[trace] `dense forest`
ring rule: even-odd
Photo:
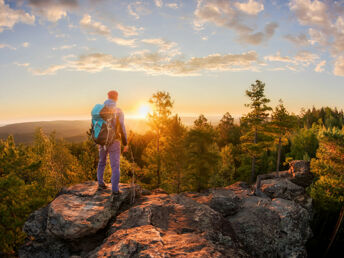
[[[301,159],[311,161],[311,170],[315,176],[314,181],[308,190],[313,199],[316,212],[313,229],[316,236],[309,245],[315,249],[321,241],[327,241],[337,220],[341,208],[344,202],[344,112],[328,107],[317,109],[302,110],[299,115],[291,114],[284,105],[281,99],[275,108],[270,106],[270,100],[265,94],[265,84],[258,80],[246,90],[248,112],[236,124],[230,113],[225,113],[218,125],[214,126],[201,114],[190,128],[183,125],[179,116],[172,111],[174,102],[169,93],[160,91],[153,94],[150,100],[153,110],[148,117],[149,130],[146,134],[129,133],[130,151],[121,157],[121,182],[130,182],[134,173],[136,182],[146,189],[161,188],[170,193],[177,193],[185,191],[202,191],[212,187],[226,186],[238,181],[254,182],[257,175],[288,169],[288,161]],[[34,142],[29,145],[17,145],[12,136],[0,141],[0,254],[14,254],[25,237],[21,229],[28,215],[33,211],[52,200],[62,187],[88,180],[96,180],[96,172],[98,160],[98,150],[91,137],[81,143],[71,143],[57,137],[53,133],[47,136],[41,129],[37,129]],[[111,170],[108,163],[105,173],[105,181],[110,182]],[[343,226],[337,234],[343,236]]]

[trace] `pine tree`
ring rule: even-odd
[[[289,114],[289,113],[284,106],[282,100],[280,100],[278,105],[275,109],[272,114],[271,127],[273,136],[274,136],[277,141],[277,152],[276,171],[278,176],[278,174],[280,165],[281,155],[281,151],[282,145],[284,145],[288,144],[288,137],[295,127],[297,122],[296,117]]]
[[[149,102],[153,107],[153,112],[148,115],[149,125],[154,133],[156,138],[155,147],[155,162],[157,182],[157,187],[160,187],[161,183],[161,139],[163,136],[164,130],[169,119],[171,114],[171,110],[173,106],[173,102],[168,92],[158,91],[150,98]]]
[[[236,145],[240,143],[240,139],[241,133],[240,128],[239,126],[234,124],[234,118],[227,112],[226,112],[221,119],[216,129],[218,134],[217,141],[220,148],[221,148],[228,144],[232,144]]]
[[[251,111],[242,118],[243,122],[248,125],[248,129],[245,134],[240,138],[243,143],[243,147],[251,158],[251,176],[250,181],[253,182],[257,173],[255,173],[256,159],[262,154],[262,150],[269,145],[269,137],[267,137],[266,132],[267,119],[269,115],[268,111],[272,109],[267,104],[271,101],[265,97],[265,84],[258,80],[256,80],[256,84],[251,84],[250,90],[246,90],[246,95],[250,98],[251,102],[249,104],[245,104],[245,106],[250,108]]]
[[[183,188],[183,183],[185,175],[186,164],[185,162],[187,153],[187,149],[185,147],[185,138],[187,131],[186,127],[183,125],[179,116],[175,115],[168,123],[166,130],[166,145],[164,149],[163,156],[163,165],[166,172],[167,184],[166,188],[171,192],[181,192]]]
[[[311,164],[311,171],[316,175],[316,181],[311,186],[310,195],[320,206],[327,210],[338,211],[344,204],[344,131],[337,128],[325,129],[320,132],[320,145],[316,153],[317,159],[312,159]]]
[[[218,148],[215,142],[215,136],[216,136],[214,128],[209,124],[206,118],[201,114],[198,119],[194,121],[194,125],[189,131],[186,139],[186,143],[188,154],[188,172],[190,180],[192,190],[200,191],[206,189],[210,186],[210,179],[216,170],[220,159]]]
[[[220,153],[221,157],[221,170],[220,168],[221,180],[220,178],[221,183],[220,186],[225,186],[233,183],[236,181],[238,174],[238,169],[240,165],[240,157],[242,153],[241,152],[240,145],[234,145],[230,143],[222,148]]]

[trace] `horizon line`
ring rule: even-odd
[[[25,123],[42,122],[64,121],[84,121],[91,120],[90,116],[81,115],[83,116],[70,116],[65,117],[58,116],[54,117],[50,117],[28,118],[22,118],[7,120],[0,120],[0,127],[13,124]],[[176,113],[172,113],[172,115],[176,115],[177,114],[182,118],[191,118],[195,117],[196,118],[202,114],[202,113],[198,114],[194,113],[181,113],[183,114]],[[148,119],[145,117],[129,114],[125,115],[125,119],[132,120],[143,120]],[[203,114],[203,115],[208,118],[221,117],[225,114],[218,114],[211,113],[207,114]],[[243,114],[230,114],[236,119],[240,118]]]

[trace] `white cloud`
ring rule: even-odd
[[[105,35],[109,35],[110,33],[110,31],[107,26],[106,26],[99,22],[95,21],[94,22],[89,14],[84,14],[83,18],[80,20],[80,24],[82,28],[88,31],[89,33],[94,34]]]
[[[160,8],[163,6],[163,1],[161,0],[154,0],[155,5]]]
[[[29,63],[21,63],[15,62],[14,64],[20,67],[27,67],[31,64]]]
[[[270,23],[266,25],[263,32],[249,33],[244,33],[240,35],[238,40],[241,42],[253,45],[258,45],[268,40],[274,35],[275,31],[278,26],[276,23]]]
[[[139,27],[131,26],[126,26],[122,24],[119,23],[116,25],[117,29],[121,30],[121,31],[126,37],[138,35],[140,31],[143,31],[143,28],[141,27],[137,28]]]
[[[30,6],[35,14],[51,22],[56,22],[62,18],[67,16],[67,12],[70,11],[74,9],[78,6],[78,1],[76,0],[28,0]]]
[[[0,42],[0,49],[3,48],[7,48],[12,50],[16,50],[16,48],[8,44],[1,44]]]
[[[172,48],[177,46],[177,43],[173,42],[165,41],[164,39],[158,38],[153,38],[149,39],[142,39],[141,41],[145,43],[155,45],[159,47],[159,48],[164,50],[168,50]]]
[[[339,16],[336,21],[335,26],[338,32],[344,34],[344,16],[342,17]]]
[[[76,44],[71,44],[73,45],[63,45],[59,47],[54,47],[51,49],[55,51],[58,50],[63,50],[70,49],[76,47]]]
[[[340,76],[344,76],[344,56],[339,56],[335,61],[334,68],[334,72],[333,70],[334,75]]]
[[[126,39],[115,37],[108,37],[108,39],[109,41],[119,45],[132,47],[136,47],[136,43],[135,45],[136,40],[134,39]]]
[[[245,15],[240,11],[234,9],[231,1],[215,0],[205,0],[203,1],[199,0],[194,15],[194,25],[196,30],[203,29],[204,24],[211,23],[217,26],[221,27],[225,27],[233,30],[237,33],[239,42],[256,45],[260,44],[267,41],[273,36],[278,25],[273,22],[266,24],[263,31],[257,32],[252,28],[243,22]]]
[[[299,35],[293,35],[289,34],[285,35],[285,38],[294,44],[298,46],[304,46],[309,44],[309,41],[307,37],[304,33],[300,33]]]
[[[308,41],[313,45],[318,44],[322,46],[326,46],[328,43],[327,36],[322,32],[318,30],[311,28],[309,28],[308,32],[310,36],[311,39]]]
[[[304,66],[309,66],[310,64],[315,62],[320,57],[316,54],[312,53],[308,51],[301,51],[296,55],[295,54],[294,59],[297,64],[302,64]]]
[[[128,13],[133,16],[136,18],[134,19],[139,19],[140,17],[134,10],[133,5],[129,4],[127,8],[128,8]]]
[[[93,34],[97,34],[101,35],[106,36],[107,40],[111,42],[122,46],[135,47],[136,47],[136,43],[135,45],[136,40],[134,39],[126,39],[118,37],[114,37],[112,36],[108,27],[97,21],[93,21],[90,15],[86,14],[85,14],[81,20],[80,23],[81,27],[88,31],[89,33]],[[120,24],[116,24],[117,29],[121,30],[125,36],[130,36],[137,35],[139,30],[143,30],[143,28],[139,28],[132,26],[127,26]],[[93,40],[95,39],[90,39]]]
[[[5,29],[12,29],[15,24],[18,23],[23,23],[32,25],[35,21],[35,16],[32,15],[22,10],[18,10],[12,9],[9,5],[5,4],[4,0],[0,0],[0,32],[1,32]]]
[[[166,6],[172,9],[178,9],[179,7],[178,3],[167,3]]]
[[[29,47],[30,43],[28,42],[23,42],[22,45],[22,47],[26,48]]]
[[[302,25],[310,25],[308,26],[317,25],[323,27],[327,27],[329,26],[329,22],[330,20],[327,14],[327,5],[324,3],[320,1],[316,0],[291,0],[289,3],[289,8],[295,13],[298,20]]]
[[[341,60],[338,56],[344,56],[344,9],[340,2],[336,1],[304,0],[291,0],[288,7],[294,12],[300,24],[309,27],[308,32],[310,37],[309,41],[312,45],[316,45],[322,49],[329,52],[331,56],[335,59],[335,68],[332,72],[336,75],[341,74]]]
[[[236,2],[235,1],[234,6],[241,11],[250,15],[256,15],[260,12],[264,10],[264,5],[261,3],[257,1],[253,0],[248,0],[248,2],[240,3],[242,2]]]
[[[319,62],[316,66],[314,70],[316,72],[322,72],[324,71],[324,67],[326,64],[326,60],[322,60],[324,61]]]
[[[293,57],[285,56],[281,56],[280,52],[278,52],[274,55],[264,56],[264,60],[272,62],[278,62],[287,63],[295,65],[293,68],[292,66],[293,71],[297,67],[294,67],[298,65],[304,66],[308,66],[311,64],[315,63],[316,60],[319,59],[319,56],[310,52],[306,51],[300,51]],[[287,67],[290,69],[291,65],[290,67]]]
[[[180,49],[176,46],[178,46],[176,42],[173,42],[167,41],[161,38],[153,38],[149,39],[142,39],[141,41],[147,44],[149,44],[154,45],[158,47],[158,52],[170,57],[173,57],[181,54]]]
[[[41,75],[54,74],[57,70],[65,69],[92,72],[99,72],[105,69],[124,71],[141,71],[148,74],[157,75],[184,76],[192,76],[199,75],[203,72],[208,71],[228,71],[251,70],[255,70],[254,64],[256,64],[258,59],[256,52],[252,51],[240,54],[224,54],[226,55],[216,54],[210,55],[203,57],[193,57],[187,60],[180,59],[174,59],[172,60],[167,56],[161,53],[145,51],[137,51],[128,56],[120,58],[107,54],[99,53],[95,53],[81,56],[77,59],[67,61],[66,65],[55,65],[43,70],[31,69],[29,70],[36,75]]]
[[[147,2],[139,1],[135,1],[137,2],[130,3],[127,8],[130,15],[131,15],[136,18],[134,19],[139,19],[141,15],[147,15],[151,13],[150,9],[146,6]]]
[[[280,62],[293,63],[293,61],[290,57],[286,56],[281,56],[280,52],[279,51],[274,55],[265,56],[264,59],[271,62]]]
[[[37,75],[51,75],[56,73],[57,71],[65,69],[69,66],[66,65],[53,65],[46,69],[34,69],[30,68],[28,69],[32,74]]]

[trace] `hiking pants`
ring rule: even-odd
[[[120,176],[120,158],[121,146],[120,141],[116,140],[112,144],[106,147],[104,146],[99,146],[99,160],[97,172],[97,176],[98,184],[104,184],[103,177],[104,172],[106,165],[107,155],[109,154],[110,161],[112,172],[111,180],[112,186],[112,191],[115,192],[119,191],[119,185],[118,187]]]

